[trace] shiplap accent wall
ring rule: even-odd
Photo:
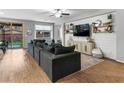
[[[96,46],[100,48],[101,48],[101,49],[103,52],[105,57],[111,58],[112,59],[116,59],[116,31],[114,30],[114,26],[113,28],[114,32],[112,33],[91,33],[92,39],[93,37],[96,43]],[[77,20],[78,21],[69,22],[65,24],[68,24],[73,23],[74,25],[83,24],[89,23],[91,26],[92,22],[94,22],[99,19],[103,21],[101,22],[108,22],[107,15],[109,14],[104,14],[102,15],[101,15],[89,18]],[[66,34],[65,37],[65,46],[67,43],[67,41],[70,37],[74,39],[75,40],[83,41],[85,40],[86,42],[86,37],[74,37],[73,34]],[[113,16],[113,27],[114,25],[114,18],[115,12],[114,12],[110,14],[114,15]]]

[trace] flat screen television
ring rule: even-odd
[[[73,35],[76,36],[90,36],[90,28],[89,24],[82,24],[80,25],[76,25],[74,26],[74,30]]]

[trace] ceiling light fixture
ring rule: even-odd
[[[61,13],[57,13],[54,15],[58,18],[61,17]]]
[[[64,15],[69,15],[71,14],[64,12],[67,10],[65,9],[54,9],[54,10],[50,12],[53,13],[49,16],[56,16],[54,17],[59,18],[63,16]]]
[[[62,11],[57,11],[55,14],[55,15],[57,18],[61,17]]]

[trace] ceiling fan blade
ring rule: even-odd
[[[71,15],[68,13],[62,13],[62,15]]]

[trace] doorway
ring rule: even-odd
[[[23,24],[21,23],[11,23],[7,22],[9,23],[0,22],[0,41],[2,41],[3,40],[8,42],[8,48],[21,48],[23,45]]]

